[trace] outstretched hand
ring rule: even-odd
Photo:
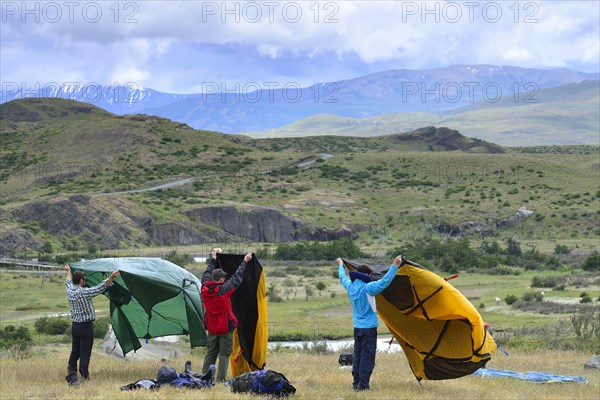
[[[393,265],[397,267],[401,264],[403,260],[403,256],[401,255],[399,255],[394,259],[393,264]]]
[[[338,266],[342,264],[343,264],[343,262],[341,258],[337,258],[336,261]]]
[[[107,286],[111,284],[114,279],[119,275],[119,271],[118,270],[114,270],[109,277],[106,282],[106,284]]]
[[[245,262],[249,262],[252,258],[252,253],[250,252],[248,253],[244,256],[244,260]]]

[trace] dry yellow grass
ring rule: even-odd
[[[529,353],[514,352],[508,357],[498,353],[488,364],[490,368],[515,370],[519,372],[541,371],[567,375],[584,375],[590,384],[539,384],[512,379],[468,377],[446,381],[423,381],[421,386],[416,382],[402,354],[378,354],[376,368],[372,377],[372,391],[358,393],[351,390],[351,378],[349,370],[338,368],[337,354],[315,355],[294,352],[269,354],[268,367],[286,375],[298,390],[295,399],[584,399],[595,399],[600,397],[600,372],[596,370],[585,370],[582,365],[590,355],[577,352],[555,352],[545,351]],[[124,392],[119,387],[143,378],[153,378],[162,362],[151,360],[132,360],[126,361],[94,352],[91,365],[92,380],[75,389],[68,387],[64,379],[68,349],[66,345],[38,350],[36,356],[23,360],[1,359],[0,386],[0,399],[224,399],[254,398],[247,395],[235,395],[226,387],[220,384],[210,390],[190,390],[165,387],[155,391],[140,390]],[[187,356],[168,361],[169,365],[181,371]],[[202,361],[201,355],[191,355],[194,366],[199,369]]]

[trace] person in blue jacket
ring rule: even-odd
[[[389,286],[404,258],[400,255],[394,259],[388,271],[381,280],[373,281],[371,277],[372,272],[371,268],[365,265],[360,265],[356,271],[350,271],[350,279],[346,274],[342,259],[337,258],[339,278],[341,283],[347,291],[353,308],[354,340],[354,356],[352,372],[353,376],[353,390],[368,390],[370,386],[370,378],[374,368],[377,345],[377,336],[378,318],[375,306],[374,296],[380,293]]]

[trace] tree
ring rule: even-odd
[[[600,253],[597,251],[595,251],[587,258],[582,267],[585,271],[600,271]]]
[[[568,246],[560,244],[557,244],[554,249],[554,254],[558,255],[561,254],[569,254],[571,250]]]
[[[53,251],[53,247],[51,242],[47,241],[45,241],[41,250],[45,254],[51,254]]]
[[[285,292],[286,300],[289,300],[290,293],[294,294],[293,295],[293,299],[295,299],[297,292],[295,288],[295,284],[294,280],[290,277],[288,277],[283,281],[283,285]]]
[[[326,289],[327,285],[323,282],[322,281],[318,281],[315,285],[316,288],[319,292],[319,296],[321,296],[321,292]]]
[[[283,300],[279,293],[279,289],[276,287],[276,283],[274,282],[270,282],[267,291],[266,295],[267,295],[269,301],[276,303],[282,302]]]
[[[89,243],[87,247],[87,251],[89,256],[93,257],[91,258],[95,257],[98,251],[98,246],[94,243]]]
[[[304,287],[306,295],[306,300],[308,301],[310,296],[314,295],[314,291],[311,285],[307,284]]]
[[[522,251],[519,243],[517,239],[515,238],[510,238],[508,239],[507,240],[507,253],[510,255],[516,256],[520,256],[522,255]]]
[[[177,250],[173,249],[175,250],[170,251],[164,258],[172,263],[182,267],[185,265],[193,262],[193,257],[189,254],[188,253],[178,254]]]

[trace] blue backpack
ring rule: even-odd
[[[283,374],[270,370],[260,370],[246,373],[245,373],[234,378],[227,382],[227,385],[230,386],[232,392],[237,393],[250,393],[262,395],[262,394],[271,396],[284,397],[296,392],[295,388]]]

